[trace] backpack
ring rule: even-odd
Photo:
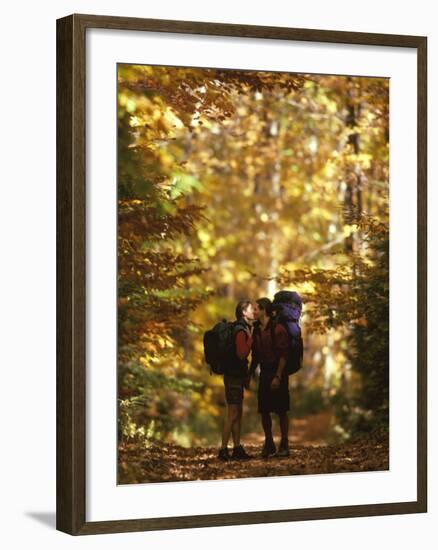
[[[224,374],[228,362],[234,358],[234,337],[237,331],[241,329],[241,324],[237,321],[230,322],[224,319],[212,328],[204,333],[203,341],[205,362],[210,366],[210,374]]]
[[[285,371],[289,375],[296,373],[302,368],[303,362],[303,353],[304,349],[299,322],[301,317],[302,307],[302,300],[298,293],[294,291],[279,291],[274,296],[274,300],[271,307],[271,312],[275,320],[271,325],[271,336],[275,346],[275,329],[276,323],[281,323],[285,328],[288,334],[290,344],[285,367]]]

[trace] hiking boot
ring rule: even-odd
[[[271,441],[265,441],[261,454],[262,458],[267,458],[272,455],[276,454],[276,449],[275,444],[273,440],[269,440]]]
[[[284,457],[288,457],[290,453],[289,452],[288,442],[281,442],[278,450],[275,456],[280,458]]]
[[[223,461],[229,461],[230,459],[228,448],[221,448],[219,451],[218,455],[218,459],[222,460]]]
[[[231,458],[237,460],[246,460],[251,458],[251,456],[247,454],[242,445],[233,448],[233,450]]]

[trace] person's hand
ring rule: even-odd
[[[275,375],[271,383],[271,389],[274,390],[278,389],[280,385],[280,378],[277,376],[279,375]]]

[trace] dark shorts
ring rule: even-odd
[[[281,379],[279,388],[275,390],[271,390],[271,383],[276,373],[276,369],[265,369],[261,368],[258,389],[258,413],[265,413],[272,412],[280,414],[289,411],[290,403],[288,381],[288,376],[284,373]]]
[[[244,390],[244,379],[231,375],[225,374],[224,378],[225,396],[227,404],[241,404],[243,400]]]

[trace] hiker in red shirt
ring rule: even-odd
[[[288,376],[285,370],[289,341],[288,335],[284,326],[278,323],[273,323],[270,311],[271,301],[267,298],[259,298],[254,305],[254,311],[257,322],[253,335],[252,360],[247,381],[247,387],[249,387],[249,381],[257,366],[260,365],[260,373],[258,389],[258,411],[261,415],[261,419],[265,437],[265,441],[261,456],[265,458],[274,454],[279,457],[289,456],[288,439],[289,422],[288,411],[290,406],[289,399]],[[278,414],[281,432],[281,440],[278,452],[273,439],[271,412]]]
[[[222,460],[237,459],[249,459],[250,457],[246,452],[240,442],[243,397],[244,393],[244,386],[248,376],[248,356],[251,350],[253,342],[252,334],[253,330],[252,324],[254,320],[254,315],[253,304],[248,300],[243,300],[238,303],[236,309],[236,318],[237,320],[234,335],[234,347],[233,354],[230,358],[225,368],[224,379],[225,396],[227,404],[227,411],[224,424],[222,436],[222,444],[217,457]],[[228,442],[231,434],[232,435],[234,447],[231,457],[228,452]]]

